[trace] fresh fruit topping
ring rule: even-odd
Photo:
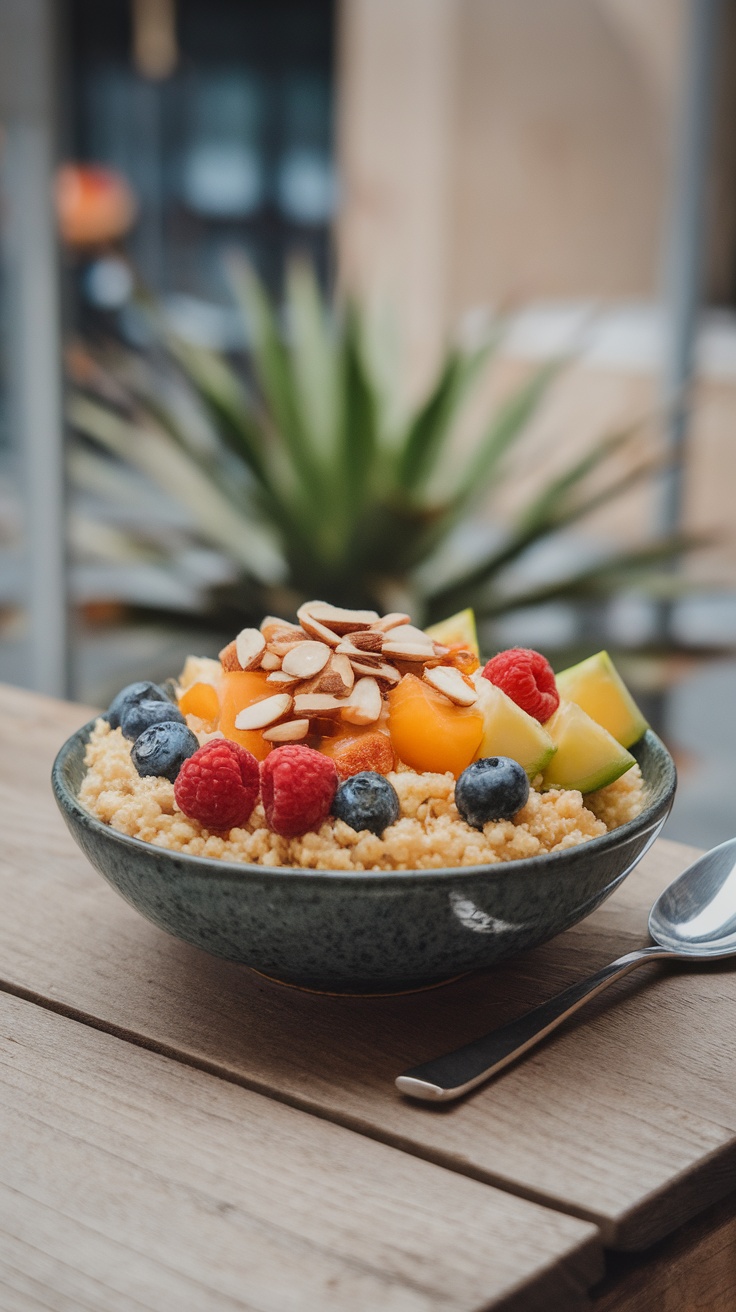
[[[451,772],[457,777],[473,759],[479,746],[483,731],[483,717],[476,708],[458,707],[413,674],[406,674],[398,685],[389,691],[389,729],[395,752],[401,761],[418,772]]]
[[[515,703],[541,723],[545,723],[556,710],[560,700],[552,667],[543,655],[531,649],[513,648],[499,653],[488,662],[483,670],[483,677],[503,690]]]
[[[295,837],[319,827],[329,814],[338,784],[338,776],[334,762],[321,752],[300,744],[282,746],[274,749],[261,765],[261,792],[267,823],[274,832],[285,837]]]
[[[395,769],[395,757],[390,738],[384,732],[367,730],[361,733],[356,731],[347,736],[339,735],[325,743],[321,749],[334,760],[339,775],[342,780],[361,772],[369,771],[386,774]]]
[[[252,730],[263,729],[276,723],[289,713],[293,706],[294,700],[290,693],[284,692],[265,698],[253,703],[238,713],[235,718],[235,729],[240,730]]]
[[[120,727],[124,737],[135,741],[143,731],[157,724],[165,722],[177,722],[184,724],[185,720],[179,709],[167,700],[144,699],[127,705],[123,711],[120,720]]]
[[[472,608],[467,608],[448,618],[427,628],[425,632],[436,642],[451,648],[456,647],[469,650],[478,659],[479,650],[476,625],[474,612]]]
[[[210,683],[197,682],[186,689],[179,699],[179,709],[183,715],[194,715],[204,721],[211,723],[216,721],[219,715],[220,706],[217,691]]]
[[[263,759],[270,750],[270,744],[264,740],[262,733],[257,730],[238,730],[235,725],[237,714],[251,704],[267,697],[274,691],[273,685],[268,682],[266,673],[261,671],[234,671],[223,674],[220,692],[221,704],[219,727],[225,738],[235,742],[247,750],[251,751],[258,759]]]
[[[131,751],[131,760],[139,775],[143,777],[164,777],[174,783],[184,762],[200,748],[197,738],[185,724],[177,720],[170,720],[155,724],[145,730],[136,738]]]
[[[476,688],[464,679],[460,671],[443,665],[424,670],[424,680],[437,691],[444,694],[450,701],[461,706],[470,706],[476,702],[478,695]]]
[[[138,703],[143,700],[159,701],[171,704],[166,692],[158,685],[149,681],[140,681],[129,684],[125,687],[115,696],[108,709],[105,717],[108,721],[112,729],[119,728],[123,712],[130,706]]]
[[[197,750],[182,765],[175,783],[174,794],[177,805],[185,815],[198,821],[207,828],[222,831],[245,825],[250,817],[259,795],[260,779],[258,762],[252,753],[225,739],[213,739]]]
[[[400,813],[399,798],[393,785],[380,773],[365,770],[352,776],[338,786],[332,805],[332,814],[358,832],[367,830],[380,837],[385,829],[397,821]]]
[[[478,693],[477,708],[482,712],[484,723],[483,735],[477,754],[479,758],[495,756],[508,756],[519,762],[531,780],[544,769],[556,751],[556,747],[545,727],[529,715],[498,687],[491,683],[477,671],[474,680]]]
[[[559,673],[556,677],[558,690],[565,700],[576,703],[597,723],[604,727],[623,746],[628,748],[640,738],[649,726],[625,685],[607,652],[601,651],[578,664]]]
[[[507,756],[495,756],[480,759],[474,762],[460,775],[455,788],[455,803],[462,818],[473,828],[480,829],[488,822],[510,819],[524,806],[529,796],[530,786],[526,772],[518,762]]]
[[[544,772],[542,789],[559,788],[576,789],[583,793],[597,790],[615,781],[635,763],[635,759],[607,730],[597,723],[573,702],[563,702],[545,727],[558,749]]]

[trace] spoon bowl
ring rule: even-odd
[[[700,960],[736,954],[736,837],[707,852],[692,864],[661,893],[651,910],[648,925],[653,940],[674,955]]]
[[[649,931],[656,944],[627,954],[514,1021],[454,1051],[409,1070],[395,1080],[398,1090],[406,1095],[426,1101],[449,1102],[471,1091],[535,1046],[589,1000],[637,966],[653,960],[672,959],[702,961],[736,956],[736,838],[731,839],[699,857],[659,895],[649,914]]]

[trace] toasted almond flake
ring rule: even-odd
[[[284,722],[265,729],[262,736],[266,741],[278,743],[297,741],[306,737],[310,727],[310,720],[303,718]]]
[[[380,653],[382,648],[384,639],[382,634],[372,630],[364,630],[355,632],[350,635],[350,642],[361,651],[365,652]]]
[[[372,677],[392,685],[398,683],[401,676],[394,665],[386,663],[371,663],[351,658],[351,666],[356,676],[360,677],[365,676]]]
[[[228,672],[238,671],[242,669],[238,659],[235,640],[233,640],[224,648],[220,651],[219,656],[220,661],[223,671]]]
[[[266,683],[288,686],[300,682],[296,676],[290,675],[280,669],[272,672],[267,675]]]
[[[264,652],[261,659],[260,668],[267,671],[278,671],[281,667],[281,657],[267,648]]]
[[[271,631],[294,630],[299,630],[299,626],[290,621],[277,617],[268,615],[264,617],[260,625],[260,630],[268,642]]]
[[[286,634],[277,635],[268,641],[268,650],[272,653],[282,657],[284,656],[295,647],[308,640],[308,635],[300,630],[293,630]]]
[[[380,632],[386,632],[400,625],[408,624],[411,618],[407,613],[393,612],[384,616],[370,626],[372,629]]]
[[[431,646],[398,641],[384,644],[382,656],[396,660],[416,662],[434,659],[434,653]]]
[[[352,690],[355,680],[355,676],[350,661],[346,656],[336,653],[332,658],[330,665],[330,672],[339,677],[343,685],[344,693],[339,695],[346,695]]]
[[[308,693],[304,694],[297,694],[294,699],[294,715],[311,717],[338,714],[346,704],[346,700],[327,694]]]
[[[266,645],[264,635],[256,628],[246,628],[239,633],[235,640],[237,658],[242,670],[246,670],[254,668],[259,664]]]
[[[253,703],[237,714],[235,718],[235,728],[242,730],[252,730],[261,729],[273,724],[281,719],[291,711],[294,700],[290,693],[280,693]]]
[[[459,671],[455,668],[444,666],[441,666],[424,671],[424,680],[437,691],[443,694],[456,705],[463,706],[473,705],[477,699],[478,694],[476,690],[468,685]]]
[[[343,720],[356,725],[364,725],[373,723],[379,719],[383,706],[382,698],[379,686],[375,679],[370,676],[357,680],[349,697],[343,705],[342,714]]]
[[[434,645],[432,638],[416,626],[409,624],[404,624],[393,627],[388,638],[391,643],[404,642],[414,645],[424,645],[433,651]]]
[[[330,629],[311,616],[309,609],[309,604],[326,604],[324,603],[305,603],[297,612],[297,616],[303,629],[312,637],[327,643],[330,647],[337,647],[340,638]]]
[[[354,610],[333,606],[324,602],[315,601],[305,604],[312,619],[325,625],[335,633],[342,634],[357,630],[362,630],[367,628],[379,619],[378,613],[370,610]]]
[[[311,678],[322,670],[330,659],[331,649],[329,645],[320,641],[308,640],[297,644],[288,652],[284,655],[282,665],[284,672],[294,675],[300,679]]]

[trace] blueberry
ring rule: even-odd
[[[499,756],[477,760],[464,770],[457,781],[455,792],[455,801],[458,811],[467,824],[481,830],[487,822],[512,818],[524,805],[528,799],[530,788],[528,777],[519,763],[509,757]]]
[[[182,764],[199,749],[198,739],[184,723],[172,719],[151,725],[138,736],[131,751],[131,758],[139,775],[163,777],[175,782]]]
[[[368,830],[381,837],[384,830],[399,818],[400,808],[398,796],[392,784],[382,774],[371,771],[363,771],[351,776],[338,787],[332,806],[332,813],[356,831]]]
[[[146,699],[130,704],[123,710],[120,720],[120,726],[123,734],[127,739],[136,740],[142,732],[156,724],[164,722],[172,722],[185,723],[184,717],[177,707],[167,700],[163,701],[159,700]]]
[[[122,689],[115,697],[111,703],[105,715],[110,725],[114,729],[120,726],[123,713],[130,705],[134,705],[143,700],[166,702],[170,704],[170,700],[163,688],[149,681],[139,681],[131,684]]]

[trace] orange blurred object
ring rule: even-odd
[[[480,666],[480,662],[475,653],[468,649],[465,644],[457,643],[450,646],[448,654],[442,660],[442,664],[455,667],[464,675],[469,675],[475,672]]]
[[[320,750],[334,760],[341,781],[361,771],[374,771],[385,775],[393,770],[396,764],[394,751],[389,735],[371,728],[359,732],[352,726],[350,732],[323,740],[320,744]]]
[[[235,728],[235,718],[240,711],[253,703],[273,695],[273,685],[268,685],[266,673],[262,671],[234,671],[223,675],[220,703],[220,716],[219,727],[225,738],[235,742],[251,752],[259,760],[265,759],[271,748],[271,744],[264,739],[260,730],[239,730]]]
[[[197,682],[190,686],[179,699],[179,708],[183,715],[192,714],[207,722],[212,723],[217,721],[220,711],[220,704],[217,691],[213,685],[203,682]]]
[[[451,772],[457,777],[473,761],[483,735],[483,716],[473,709],[455,706],[414,675],[407,673],[389,693],[389,730],[395,751],[400,760],[418,772]]]
[[[113,170],[99,166],[67,164],[59,167],[56,174],[55,195],[59,228],[63,241],[73,247],[100,246],[119,239],[128,232],[137,217],[138,205],[132,189],[123,175]]]

